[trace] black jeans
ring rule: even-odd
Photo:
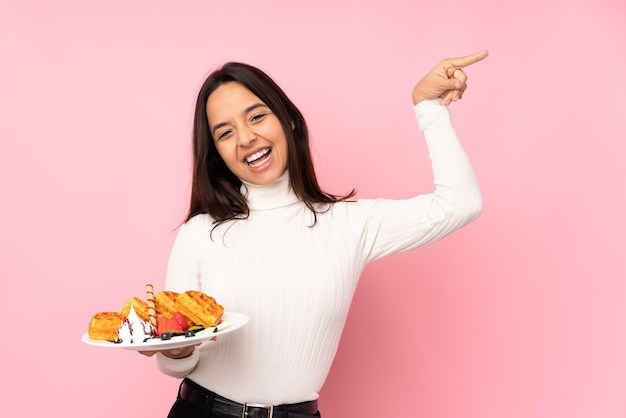
[[[210,410],[206,410],[198,407],[184,400],[179,397],[178,396],[167,417],[168,418],[206,418],[211,417]]]

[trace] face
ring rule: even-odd
[[[208,123],[218,151],[227,166],[237,177],[246,182],[259,185],[268,185],[277,180],[286,170],[288,153],[286,137],[279,120],[267,106],[255,95],[240,83],[236,82],[229,82],[221,85],[210,95],[207,101],[207,113]]]

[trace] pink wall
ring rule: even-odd
[[[406,197],[431,189],[427,154],[411,114],[410,92],[416,80],[440,58],[490,49],[491,57],[468,71],[470,88],[464,100],[452,107],[455,124],[473,161],[484,192],[485,210],[479,221],[437,245],[375,263],[368,268],[356,296],[335,365],[321,396],[324,418],[399,416],[485,418],[626,417],[626,270],[624,260],[626,198],[625,137],[626,6],[619,0],[566,0],[409,2],[404,0],[327,2],[258,1],[151,2],[10,1],[0,5],[0,105],[1,275],[3,282],[0,407],[1,416],[103,417],[163,416],[174,398],[177,382],[157,372],[152,360],[130,352],[92,348],[79,342],[93,312],[116,309],[132,294],[141,296],[146,282],[162,287],[170,245],[186,208],[189,185],[189,136],[194,96],[205,73],[227,60],[243,60],[266,69],[298,103],[310,122],[321,180],[328,190],[339,193],[357,186],[360,197]]]

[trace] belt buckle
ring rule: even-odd
[[[248,408],[260,408],[268,410],[267,415],[268,413],[267,418],[273,418],[273,405],[260,404],[254,403],[244,403],[243,406],[242,418],[247,418],[248,412]]]

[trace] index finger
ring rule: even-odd
[[[448,64],[449,64],[457,68],[462,68],[480,61],[487,57],[489,53],[487,50],[483,50],[474,54],[462,57],[455,58],[451,58],[447,60]]]

